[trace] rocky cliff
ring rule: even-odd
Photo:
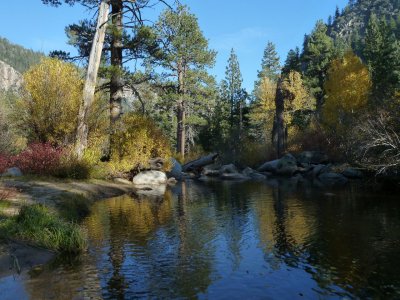
[[[0,61],[0,90],[4,90],[6,91],[13,90],[17,90],[21,87],[22,81],[22,75],[17,71],[9,65],[5,63],[2,61]]]

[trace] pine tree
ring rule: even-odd
[[[225,73],[225,78],[222,83],[221,88],[221,94],[222,98],[229,103],[230,111],[230,121],[232,127],[234,124],[235,115],[236,107],[238,107],[240,99],[237,98],[242,88],[242,83],[243,81],[240,69],[239,61],[234,49],[231,49],[230,58],[229,56],[228,62]]]
[[[400,72],[400,45],[384,20],[379,21],[375,15],[372,15],[369,21],[366,32],[364,55],[370,70],[372,82],[372,100],[375,105],[382,106],[386,100],[387,101],[393,98],[399,88]]]
[[[162,40],[166,48],[164,50],[163,58],[157,62],[160,66],[171,73],[168,74],[177,78],[176,87],[176,95],[175,99],[177,116],[177,151],[183,158],[186,152],[187,132],[187,120],[186,120],[190,95],[195,95],[196,91],[200,89],[199,83],[206,85],[209,78],[205,69],[214,65],[216,53],[208,48],[208,42],[199,27],[197,19],[189,10],[186,6],[179,5],[176,12],[169,9],[165,10],[160,16],[155,28],[158,39]]]
[[[283,65],[282,72],[283,74],[287,74],[291,71],[301,72],[301,68],[300,51],[298,47],[296,47],[295,50],[291,49],[288,53],[284,66]]]
[[[305,65],[305,82],[309,89],[316,99],[317,107],[317,112],[320,112],[323,104],[324,95],[323,86],[326,77],[326,73],[334,54],[334,46],[333,39],[327,35],[327,27],[322,20],[319,20],[310,36],[306,36],[302,58],[302,60]]]
[[[266,77],[276,82],[279,76],[280,70],[280,66],[279,57],[276,51],[276,47],[273,43],[269,41],[264,51],[264,52],[261,64],[261,70],[259,70],[257,76],[259,80],[265,77]]]

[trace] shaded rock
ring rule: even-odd
[[[226,180],[249,180],[250,178],[242,174],[238,173],[224,173],[220,175],[220,178]]]
[[[275,173],[278,167],[279,159],[275,159],[277,160],[270,161],[265,163],[258,168],[257,171],[262,172],[270,172]]]
[[[214,164],[206,166],[205,166],[202,171],[202,175],[212,177],[217,177],[221,174],[220,173],[219,169],[220,167]]]
[[[174,177],[175,179],[180,180],[182,179],[182,166],[176,159],[172,158],[171,160],[172,164],[172,168],[171,171],[168,172],[168,176],[170,177]]]
[[[201,157],[193,161],[189,162],[182,166],[183,171],[186,172],[199,172],[203,167],[215,163],[213,162],[217,159],[218,155],[217,153],[213,153],[206,156]]]
[[[167,178],[166,174],[160,171],[151,170],[149,171],[145,171],[141,172],[134,177],[132,181],[133,185],[155,185],[166,184],[167,182]]]
[[[352,168],[346,168],[342,173],[345,177],[353,179],[361,179],[363,177],[363,173],[359,170]]]
[[[242,174],[246,176],[250,176],[250,174],[252,174],[256,172],[255,170],[249,167],[245,167],[247,168],[243,169]]]
[[[324,185],[331,186],[345,185],[348,181],[348,179],[344,176],[342,174],[336,173],[332,173],[328,172],[330,173],[325,173],[321,174],[318,178],[320,182]]]
[[[284,176],[292,176],[297,170],[297,162],[296,158],[292,155],[290,154],[286,154],[280,159],[277,165],[276,174]]]
[[[163,169],[164,165],[164,159],[160,158],[154,158],[149,160],[150,169],[152,170],[156,170],[161,171]]]
[[[238,173],[238,171],[235,165],[233,164],[227,164],[229,165],[225,165],[220,168],[219,173],[222,174],[227,174]]]
[[[243,175],[249,177],[254,180],[265,180],[267,177],[264,175],[259,173],[253,169],[248,167],[247,166],[242,172]]]
[[[23,175],[22,171],[19,168],[15,167],[11,167],[13,168],[8,168],[2,175],[2,176],[11,177],[19,177],[23,176]]]
[[[264,175],[257,172],[250,174],[249,177],[254,180],[260,180],[258,181],[265,180],[267,179],[267,176]]]
[[[314,179],[322,174],[331,172],[331,166],[329,165],[324,165],[320,164],[313,167],[311,173],[313,177]]]
[[[167,184],[171,186],[172,186],[177,184],[178,182],[174,177],[170,177],[169,179],[168,177]]]
[[[197,178],[197,175],[191,172],[185,173],[187,172],[182,172],[182,179],[193,179]]]
[[[321,164],[328,163],[329,159],[327,155],[324,153],[320,151],[305,151],[297,155],[297,162],[300,164]]]

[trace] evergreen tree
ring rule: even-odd
[[[186,6],[179,5],[176,12],[168,9],[162,13],[155,27],[155,29],[158,39],[162,40],[165,46],[163,58],[156,63],[169,73],[169,75],[177,78],[175,85],[175,95],[177,126],[177,151],[183,158],[187,148],[187,117],[190,100],[194,100],[196,94],[208,85],[209,77],[206,71],[206,67],[210,67],[214,64],[216,53],[208,48],[208,43],[199,27],[197,19],[189,10]]]
[[[282,72],[283,74],[287,74],[291,71],[301,72],[301,68],[300,51],[298,47],[296,47],[295,50],[291,49],[288,53],[284,66],[283,65]]]
[[[257,76],[259,80],[265,77],[266,77],[276,82],[279,76],[280,70],[280,66],[279,57],[276,51],[276,47],[273,43],[269,41],[264,51],[264,52],[261,64],[261,70],[259,70]]]
[[[372,15],[368,24],[366,32],[364,55],[370,70],[372,82],[372,99],[375,105],[383,105],[385,100],[389,100],[395,96],[395,94],[399,87],[400,75],[400,46],[399,42],[389,28],[385,21],[379,21],[375,15]]]
[[[334,53],[334,46],[333,39],[327,35],[327,27],[320,19],[317,23],[311,35],[306,36],[302,58],[302,60],[305,65],[305,83],[308,87],[316,99],[317,107],[317,112],[320,112],[322,107],[324,96],[323,85],[326,77],[326,73]]]
[[[229,103],[230,111],[230,121],[232,128],[234,125],[236,108],[241,100],[238,96],[242,89],[242,83],[243,81],[241,73],[238,59],[234,49],[231,49],[230,58],[229,56],[227,67],[226,65],[225,78],[221,85],[221,98]]]

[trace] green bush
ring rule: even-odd
[[[74,153],[70,152],[65,154],[61,157],[59,165],[55,172],[54,176],[59,178],[63,178],[76,179],[81,180],[90,178],[91,174],[92,168],[91,164],[85,159],[79,159]]]
[[[6,238],[10,238],[18,240],[59,252],[74,253],[78,253],[84,251],[86,248],[86,240],[85,235],[77,224],[66,222],[62,220],[55,214],[49,211],[49,209],[44,206],[39,204],[27,206],[22,207],[18,216],[10,218],[0,223],[0,231],[2,236]]]

